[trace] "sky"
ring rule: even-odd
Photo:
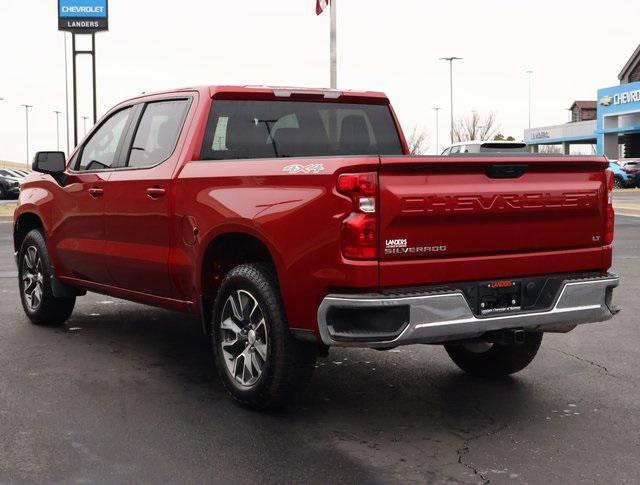
[[[338,14],[338,89],[382,90],[389,96],[407,136],[417,126],[427,132],[431,154],[436,150],[435,106],[440,106],[439,148],[448,144],[449,102],[449,69],[439,57],[456,56],[464,58],[454,65],[454,115],[495,112],[503,133],[521,139],[528,124],[528,70],[532,70],[532,127],[567,122],[569,105],[576,99],[595,99],[597,88],[618,84],[617,74],[640,42],[640,2],[636,0],[597,1],[593,0],[466,0],[437,2],[424,0],[335,0]],[[119,101],[143,92],[206,84],[253,84],[320,87],[329,85],[329,14],[315,16],[315,0],[109,0],[110,30],[96,35],[98,117]],[[0,0],[0,99],[0,160],[23,162],[26,158],[25,104],[30,104],[29,152],[57,149],[55,110],[60,110],[61,148],[66,152],[64,34],[57,30],[57,0]],[[79,116],[91,116],[90,60],[87,56],[78,60]],[[87,39],[79,39],[79,48],[88,47]],[[78,131],[85,132],[81,118]]]

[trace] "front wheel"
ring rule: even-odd
[[[75,297],[59,298],[54,297],[51,286],[51,279],[53,272],[44,237],[40,230],[34,229],[27,234],[21,246],[18,259],[19,287],[22,304],[26,314],[33,323],[39,325],[61,325],[71,316],[75,303]]]
[[[541,344],[543,334],[539,332],[527,332],[523,343],[506,345],[487,342],[476,342],[453,344],[445,344],[445,349],[452,360],[459,368],[472,375],[483,377],[496,378],[503,377],[521,371],[530,364],[536,355]]]
[[[226,389],[236,400],[249,407],[260,410],[276,409],[282,407],[303,390],[314,371],[317,352],[315,346],[296,340],[290,333],[273,267],[267,264],[245,264],[233,268],[223,280],[214,304],[212,327],[213,346],[219,375]]]

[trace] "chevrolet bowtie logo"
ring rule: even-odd
[[[600,99],[599,103],[604,106],[610,106],[613,102],[613,98],[610,96],[604,96]]]

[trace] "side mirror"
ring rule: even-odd
[[[32,166],[33,171],[52,175],[64,172],[66,165],[65,155],[64,152],[53,151],[49,152],[42,151],[35,154]]]

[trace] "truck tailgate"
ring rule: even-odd
[[[558,271],[599,269],[602,264],[601,249],[603,245],[607,209],[606,160],[600,157],[382,157],[380,169],[380,285],[408,285],[425,284],[431,281],[454,281],[544,273],[551,262]],[[441,275],[444,265],[445,261],[449,271]]]

